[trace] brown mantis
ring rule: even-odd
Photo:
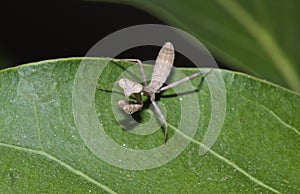
[[[124,94],[127,98],[133,94],[136,98],[136,102],[132,101],[119,100],[118,105],[126,114],[132,114],[140,110],[143,106],[142,96],[149,96],[152,104],[155,110],[161,119],[165,127],[164,140],[166,143],[168,131],[168,124],[165,117],[162,113],[155,100],[155,96],[156,94],[176,86],[191,79],[201,75],[201,72],[198,72],[191,75],[180,80],[170,84],[162,87],[166,81],[172,69],[175,55],[173,44],[169,42],[166,42],[161,49],[157,57],[152,75],[150,84],[147,85],[146,81],[146,77],[144,71],[141,61],[136,59],[123,59],[121,60],[132,61],[138,63],[143,81],[143,85],[134,81],[124,78],[121,79],[117,82],[124,92]]]

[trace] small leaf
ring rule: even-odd
[[[190,120],[191,123],[199,123],[194,137],[188,137],[185,131],[178,130],[182,116],[190,119],[197,111],[193,108],[182,110],[180,105],[189,102],[182,99],[189,98],[194,94],[184,91],[180,94],[176,94],[176,88],[163,92],[158,100],[159,106],[163,105],[170,125],[168,142],[163,144],[163,131],[158,128],[156,131],[139,131],[148,135],[136,135],[138,126],[132,126],[132,131],[123,130],[125,123],[117,123],[118,119],[124,115],[115,108],[114,98],[126,99],[118,86],[104,87],[115,82],[127,68],[126,74],[132,79],[140,80],[139,72],[135,72],[133,63],[122,62],[111,63],[106,59],[95,59],[71,58],[43,61],[0,71],[0,113],[1,117],[0,126],[0,193],[104,193],[244,193],[255,192],[296,193],[300,191],[300,164],[299,153],[300,123],[299,119],[300,101],[299,95],[270,83],[243,74],[220,70],[213,70],[222,73],[226,88],[226,116],[221,132],[212,148],[204,155],[199,155],[199,148],[210,121],[212,105],[211,93],[206,80],[198,87],[201,77],[192,80],[193,89],[200,88],[195,97],[200,106],[201,113],[198,120]],[[96,112],[87,113],[95,117],[104,129],[107,136],[117,144],[129,150],[145,150],[168,145],[177,134],[191,142],[174,160],[145,170],[131,170],[117,167],[104,161],[86,143],[75,118],[78,112],[74,112],[74,89],[76,89],[76,80],[82,80],[86,87],[81,89],[88,96],[88,88],[94,88],[94,98],[83,102],[83,107],[93,105]],[[159,124],[159,118],[148,109],[147,99],[145,98],[144,109],[133,117],[144,125],[152,119]],[[95,83],[84,82],[91,72],[86,71],[85,77],[77,77],[82,62],[98,71],[102,71]],[[113,148],[104,150],[106,143],[99,140],[89,144],[101,146],[94,148],[114,157],[117,152]],[[177,69],[178,73],[189,75],[198,71],[198,69]],[[142,165],[158,155],[154,155],[141,161],[137,158],[129,159]],[[96,128],[91,133],[97,134],[100,129]],[[87,120],[86,115],[82,112],[81,117]],[[181,115],[182,111],[186,111],[190,114]],[[96,91],[96,85],[103,89]],[[151,70],[151,65],[144,68]]]

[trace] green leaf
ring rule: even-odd
[[[132,131],[125,131],[117,121],[118,117],[112,111],[122,112],[116,108],[113,97],[124,99],[122,92],[117,86],[105,87],[117,80],[125,69],[136,66],[131,63],[123,62],[108,63],[108,59],[94,59],[71,58],[38,62],[0,71],[0,117],[0,193],[7,193],[132,193],[265,193],[269,192],[282,193],[300,193],[300,161],[299,157],[300,119],[300,96],[288,90],[264,81],[242,74],[228,71],[216,70],[206,76],[205,81],[218,72],[223,76],[226,88],[226,116],[221,132],[213,146],[205,155],[199,155],[199,148],[206,133],[210,121],[212,106],[211,92],[207,81],[202,82],[197,93],[189,93],[189,88],[183,88],[183,93],[175,95],[176,89],[165,91],[158,101],[160,105],[164,104],[169,125],[169,141],[163,144],[163,130],[157,130],[151,134],[143,136],[134,134],[135,126]],[[110,138],[124,148],[143,151],[158,146],[168,146],[176,134],[191,142],[176,158],[156,167],[143,170],[133,170],[120,168],[106,162],[97,155],[97,150],[103,151],[106,145],[101,139],[96,140],[91,136],[85,137],[80,128],[76,119],[76,115],[87,121],[94,115]],[[78,101],[75,90],[80,79],[86,84],[82,91],[88,96],[90,87],[94,89],[94,97],[81,102],[84,108],[92,104],[96,111],[89,113],[80,112],[74,107]],[[190,103],[185,98],[189,98],[195,94],[201,110],[199,120],[191,120],[184,130],[179,129],[180,121],[183,117],[190,118],[196,113],[195,108],[181,110],[181,103]],[[133,117],[145,124],[153,118],[160,123],[155,114],[148,110],[145,98],[145,108]],[[94,72],[104,70],[95,84],[86,82],[93,74],[88,68],[94,68]],[[141,166],[158,156],[154,155],[141,161],[136,158],[127,158]],[[199,123],[193,138],[185,135],[193,123]],[[104,150],[108,157],[121,157],[114,148]],[[176,71],[189,75],[198,71],[197,69],[177,69]],[[138,80],[140,78],[136,68],[126,74]],[[193,88],[197,88],[202,78],[198,77],[192,80]],[[83,77],[77,76],[82,64],[87,68]],[[96,127],[89,135],[97,134],[100,129]],[[169,153],[156,153],[162,158]],[[89,145],[99,145],[93,150]],[[96,83],[102,90],[95,90]],[[184,110],[191,114],[181,115]],[[152,66],[144,66],[151,71]]]
[[[290,88],[299,92],[300,90],[300,66],[298,61],[299,51],[299,46],[298,35],[300,32],[300,26],[298,21],[299,15],[298,7],[300,6],[300,2],[296,0],[292,0],[287,3],[283,1],[261,0],[244,1],[228,0],[207,1],[203,0],[190,0],[186,1],[174,0],[167,0],[163,1],[155,0],[149,1],[143,0],[123,1],[115,0],[115,2],[126,3],[137,7],[157,16],[168,24],[173,25],[187,31],[203,42],[214,55],[221,61],[236,68]]]

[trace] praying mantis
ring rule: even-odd
[[[117,82],[119,86],[123,89],[124,95],[128,97],[134,94],[136,101],[128,101],[122,100],[118,101],[118,105],[124,112],[128,114],[132,114],[142,109],[143,105],[142,96],[148,96],[156,112],[159,116],[165,126],[164,139],[165,144],[167,140],[168,128],[168,123],[165,117],[162,113],[155,100],[156,94],[174,87],[180,84],[198,76],[202,73],[198,72],[179,80],[165,86],[163,86],[167,79],[170,73],[173,66],[175,56],[174,47],[171,42],[166,42],[161,49],[156,59],[150,83],[147,85],[146,78],[142,64],[140,60],[136,59],[120,59],[122,60],[135,62],[139,65],[140,71],[143,80],[143,85],[137,82],[130,80],[126,78],[122,78]]]

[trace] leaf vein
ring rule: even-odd
[[[201,142],[192,138],[184,133],[182,132],[174,126],[170,124],[168,125],[185,138],[200,146],[205,148],[207,151],[218,159],[224,162],[238,171],[244,175],[249,179],[259,185],[275,193],[280,193],[280,192],[268,185],[259,180],[251,175],[236,164],[231,161],[218,153],[214,151]]]
[[[298,135],[300,135],[300,131],[294,127],[290,125],[284,121],[273,111],[267,108],[267,107],[260,103],[256,102],[255,102],[252,100],[244,96],[241,96],[250,102],[255,104],[259,106],[264,109],[264,110],[268,112],[278,120],[281,124],[295,132]]]
[[[56,162],[62,166],[69,170],[73,173],[80,176],[85,179],[89,182],[98,186],[109,193],[114,194],[116,194],[116,192],[107,186],[99,182],[81,171],[76,169],[70,165],[49,154],[42,150],[36,150],[28,148],[21,147],[0,142],[0,146],[4,147],[21,151],[26,152],[33,153],[47,158],[51,160],[52,161]]]

